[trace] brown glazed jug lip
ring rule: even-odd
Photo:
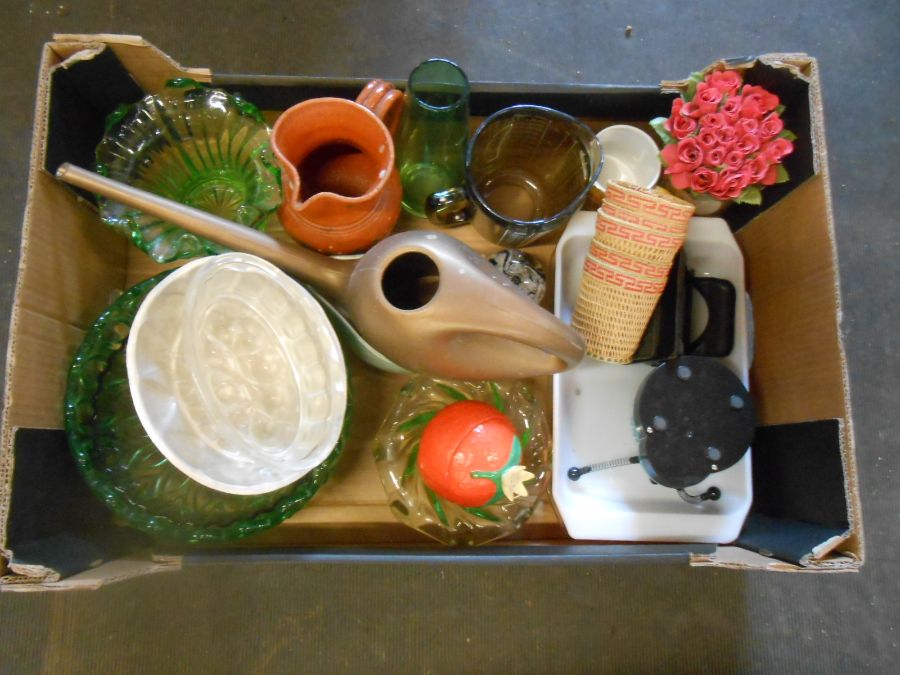
[[[325,199],[333,199],[343,203],[354,204],[362,203],[372,198],[375,194],[383,189],[389,180],[395,164],[395,149],[393,139],[388,129],[382,120],[369,108],[352,100],[336,97],[319,97],[299,102],[282,112],[276,121],[272,129],[271,143],[273,152],[278,160],[281,170],[293,178],[293,184],[299,188],[300,177],[296,167],[286,158],[278,146],[277,139],[279,131],[288,115],[301,109],[326,104],[350,105],[356,107],[378,123],[383,132],[387,149],[385,166],[381,177],[362,195],[352,197],[330,192],[317,193],[305,201],[300,201],[292,195],[285,195],[285,199],[295,206],[301,206]]]

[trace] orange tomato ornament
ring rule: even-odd
[[[428,423],[421,438],[417,461],[419,471],[426,485],[436,494],[463,507],[478,507],[496,503],[505,498],[511,500],[528,495],[524,482],[535,477],[521,463],[522,445],[510,420],[493,406],[483,402],[468,400],[450,404],[443,409]]]

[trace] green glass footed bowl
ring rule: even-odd
[[[449,545],[479,545],[513,534],[529,518],[546,489],[549,476],[550,435],[543,408],[526,383],[519,381],[497,382],[447,381],[417,375],[403,386],[393,408],[380,428],[375,441],[375,461],[391,509],[398,520],[440,542]],[[417,461],[421,438],[429,422],[448,405],[465,400],[479,401],[495,407],[511,422],[521,445],[521,463],[534,477],[524,483],[528,495],[511,500],[504,498],[480,507],[463,507],[436,494],[423,480]]]
[[[163,539],[189,543],[216,543],[245,537],[277,525],[303,507],[331,475],[339,459],[349,426],[350,414],[349,405],[339,443],[325,461],[295,483],[267,494],[247,496],[226,494],[206,487],[190,479],[169,463],[148,438],[134,409],[128,383],[125,357],[127,340],[131,324],[144,297],[166,276],[166,272],[133,286],[104,312],[88,332],[74,359],[68,378],[64,416],[69,445],[80,471],[95,494],[127,524]]]
[[[96,149],[96,170],[102,175],[256,229],[262,229],[271,214],[281,203],[280,173],[271,159],[270,137],[271,131],[257,108],[238,96],[184,78],[170,81],[162,93],[150,95],[133,105],[122,105],[107,118],[105,135]],[[101,218],[106,224],[130,238],[136,246],[160,263],[224,252],[224,247],[185,231],[174,225],[117,202],[98,197]]]

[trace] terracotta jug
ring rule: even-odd
[[[301,243],[328,254],[345,254],[364,250],[390,233],[397,222],[401,210],[402,188],[395,165],[395,153],[392,135],[402,111],[403,93],[386,82],[374,79],[362,91],[355,102],[346,99],[329,97],[306,100],[286,110],[275,123],[272,136],[273,151],[281,170],[284,198],[278,214],[286,231]]]

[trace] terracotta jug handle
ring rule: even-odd
[[[370,109],[383,121],[389,132],[393,136],[399,123],[402,110],[403,93],[388,82],[377,79],[368,83],[357,97],[356,102]]]

